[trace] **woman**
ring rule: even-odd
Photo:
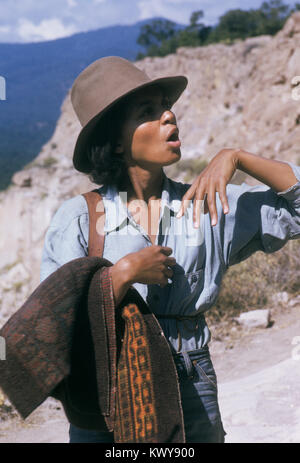
[[[239,262],[258,250],[273,252],[281,248],[288,240],[300,237],[300,169],[293,164],[264,158],[239,149],[222,149],[191,185],[173,181],[164,174],[163,167],[177,162],[181,156],[179,134],[176,118],[171,108],[186,87],[187,78],[180,76],[152,80],[130,62],[118,57],[108,57],[95,61],[78,76],[72,88],[71,97],[74,109],[83,127],[76,142],[73,160],[76,169],[89,175],[94,182],[102,186],[100,190],[106,211],[104,257],[112,262],[111,272],[115,302],[118,307],[131,284],[137,289],[157,317],[172,350],[179,379],[186,437],[186,442],[224,442],[224,432],[218,403],[216,375],[209,354],[210,333],[203,313],[215,303],[223,276],[229,266]],[[54,216],[46,235],[41,270],[41,280],[69,260],[88,255],[88,210],[84,197],[79,195],[64,202]],[[113,442],[112,433],[82,430],[70,425],[70,442]],[[233,185],[228,183],[237,168],[266,184],[266,186]]]

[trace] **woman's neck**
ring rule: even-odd
[[[136,168],[128,169],[128,176],[123,183],[123,191],[125,190],[127,193],[127,199],[128,203],[136,199],[145,201],[147,204],[150,199],[160,199],[162,192],[164,177],[165,175],[163,169],[155,173],[143,170],[138,172]]]

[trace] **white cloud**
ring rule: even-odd
[[[153,0],[150,2],[147,0],[142,0],[137,2],[137,4],[140,11],[140,19],[146,19],[153,16],[159,16],[162,14],[162,10],[164,7],[161,0]]]
[[[68,7],[73,8],[71,7],[76,7],[77,5],[76,1],[74,0],[67,0],[67,3]]]
[[[172,20],[181,23],[188,23],[191,9],[194,11],[199,9],[199,5],[198,1],[168,0],[152,0],[151,2],[147,0],[141,0],[137,2],[140,13],[139,19],[141,20],[157,16],[161,16]]]
[[[11,31],[11,27],[6,25],[7,26],[0,26],[0,34],[3,33],[7,33]]]
[[[186,0],[167,0],[167,3],[171,3],[180,4],[186,3]]]
[[[27,42],[34,42],[46,40],[53,40],[59,38],[68,36],[73,34],[77,31],[75,25],[64,25],[61,20],[57,18],[47,19],[42,20],[39,24],[35,24],[26,18],[21,18],[18,22],[17,32],[22,40],[22,41]]]
[[[259,7],[264,0],[225,0],[221,2],[216,0],[78,0],[0,0],[0,42],[22,42],[52,40],[70,35],[77,32],[92,30],[117,24],[133,24],[138,21],[160,16],[181,24],[189,24],[191,12],[202,9],[205,17],[201,21],[208,25],[216,24],[220,16],[230,9],[237,8],[249,9]],[[297,0],[285,0],[285,3],[292,5]]]

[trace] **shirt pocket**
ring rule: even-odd
[[[204,268],[200,268],[192,272],[185,273],[183,272],[174,272],[172,280],[172,313],[177,314],[183,314],[188,307],[196,302],[200,295],[203,289],[204,283]]]

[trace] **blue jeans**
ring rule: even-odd
[[[211,361],[208,347],[206,345],[204,348],[186,353],[174,354],[174,359],[178,374],[183,412],[186,438],[186,443],[224,443],[225,432],[223,428],[220,412],[218,404],[217,381],[216,375]],[[69,433],[70,437],[70,443],[114,443],[113,433],[79,429],[71,424]]]

